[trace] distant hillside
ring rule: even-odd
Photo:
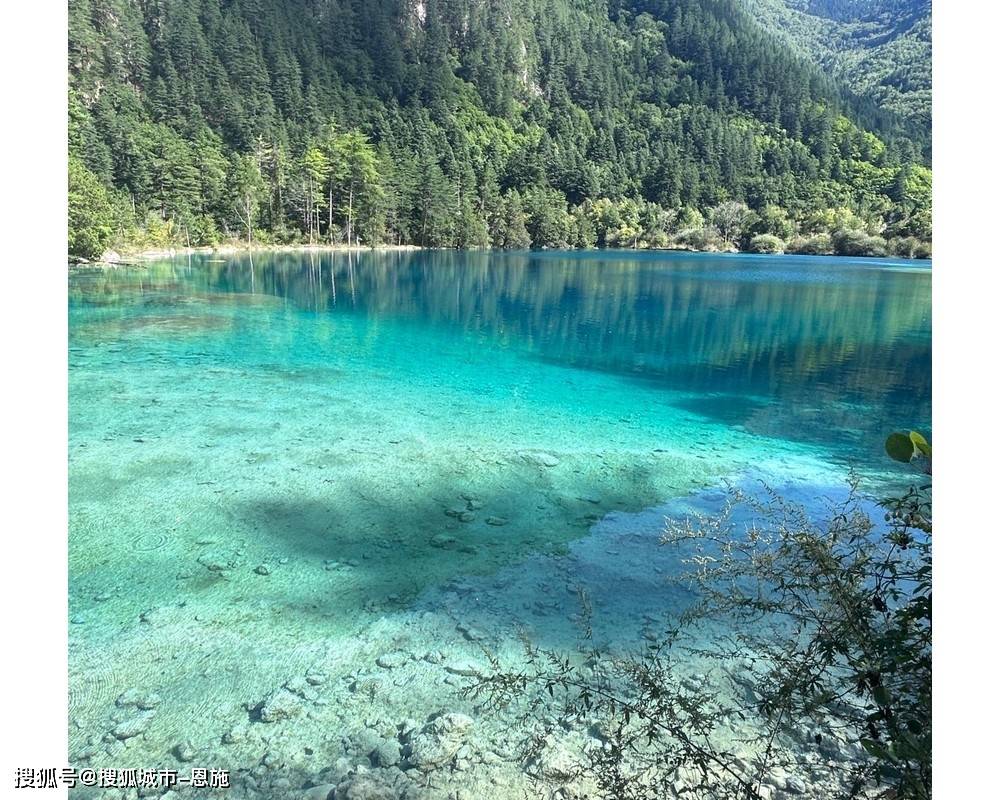
[[[856,98],[799,52],[763,28],[734,0],[70,0],[70,248],[93,255],[110,241],[207,244],[236,237],[261,241],[397,242],[459,247],[669,246],[714,247],[748,246],[755,235],[771,250],[801,240],[812,250],[885,251],[879,236],[903,243],[891,249],[905,254],[930,237],[930,183],[924,131],[864,98]]]
[[[780,33],[791,45],[839,78],[854,92],[928,130],[931,122],[931,0],[744,0],[749,11],[762,26]]]

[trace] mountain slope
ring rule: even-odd
[[[244,232],[275,241],[364,240],[444,246],[578,246],[617,244],[661,246],[694,231],[687,243],[728,244],[760,233],[787,239],[841,229],[901,237],[929,238],[929,171],[920,163],[921,140],[898,117],[845,93],[841,85],[755,24],[736,0],[649,0],[645,2],[558,0],[70,0],[70,152],[78,182],[76,219],[146,241],[208,243]],[[750,206],[735,228],[715,218],[726,201]]]
[[[747,8],[762,26],[780,33],[789,44],[844,81],[853,92],[929,131],[931,116],[931,0],[745,0]]]

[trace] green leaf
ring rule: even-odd
[[[885,707],[890,705],[891,699],[889,692],[884,686],[877,686],[873,692],[874,699],[880,706]]]
[[[931,447],[925,438],[918,431],[910,431],[909,436],[910,439],[915,448],[921,452],[924,456],[929,457],[931,456]]]
[[[865,738],[861,738],[860,743],[864,749],[876,758],[887,761],[893,761],[895,760],[890,752],[887,748],[871,739]]]
[[[899,462],[906,463],[910,462],[914,454],[914,444],[909,435],[899,432],[894,432],[886,440],[885,445],[885,449],[890,458]]]

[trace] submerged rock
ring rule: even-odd
[[[193,761],[196,756],[196,752],[192,744],[187,740],[176,745],[172,751],[175,757],[182,762],[188,762]]]
[[[398,795],[392,787],[375,775],[360,772],[350,776],[337,786],[335,796],[336,800],[397,800]]]
[[[271,723],[298,716],[303,711],[300,699],[287,689],[283,688],[273,693],[260,708],[260,720],[266,723]]]
[[[471,625],[459,624],[456,629],[468,640],[473,642],[483,640],[487,638],[486,634],[481,630]]]
[[[383,739],[378,744],[370,753],[369,757],[374,764],[381,767],[390,767],[398,765],[402,758],[400,745],[398,741],[394,739]]]
[[[558,466],[561,462],[556,456],[546,452],[526,452],[521,454],[522,459],[528,463],[537,466],[549,468]]]
[[[126,740],[137,736],[145,732],[149,726],[154,715],[153,711],[145,711],[120,723],[114,728],[113,733],[114,737],[120,740]]]
[[[410,654],[402,650],[397,650],[380,655],[376,660],[377,665],[385,669],[395,669],[407,663],[410,659]]]
[[[429,772],[446,764],[457,754],[474,725],[474,721],[468,716],[458,713],[446,713],[435,717],[408,739],[407,764],[423,772]]]
[[[135,707],[141,710],[152,710],[161,704],[162,700],[156,692],[144,692],[135,688],[131,688],[120,694],[116,700],[116,705],[124,708],[131,707]]]
[[[336,784],[331,783],[327,783],[312,787],[306,790],[302,796],[302,800],[331,800],[337,788]]]
[[[484,667],[479,663],[472,659],[459,659],[445,664],[445,670],[454,675],[469,677],[478,676],[484,672]]]

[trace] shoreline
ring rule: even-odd
[[[191,255],[231,255],[257,252],[264,253],[307,253],[417,252],[427,250],[456,251],[464,248],[426,247],[419,245],[395,245],[293,244],[248,246],[233,244],[226,245],[135,250],[107,251],[101,258],[92,260],[68,255],[69,268],[80,266],[106,268],[137,266],[142,262],[146,262]],[[874,256],[861,256],[839,255],[835,253],[759,253],[747,250],[701,250],[689,247],[665,247],[661,248],[566,248],[564,252],[583,253],[591,252],[666,253],[683,253],[719,255],[766,256],[776,257],[785,256],[857,258],[880,260],[898,260],[912,262],[932,262],[931,258],[917,258],[898,255]],[[508,250],[500,248],[465,248],[469,252],[495,251],[505,253],[523,252],[530,253],[560,252],[560,249],[536,248],[525,250]]]

